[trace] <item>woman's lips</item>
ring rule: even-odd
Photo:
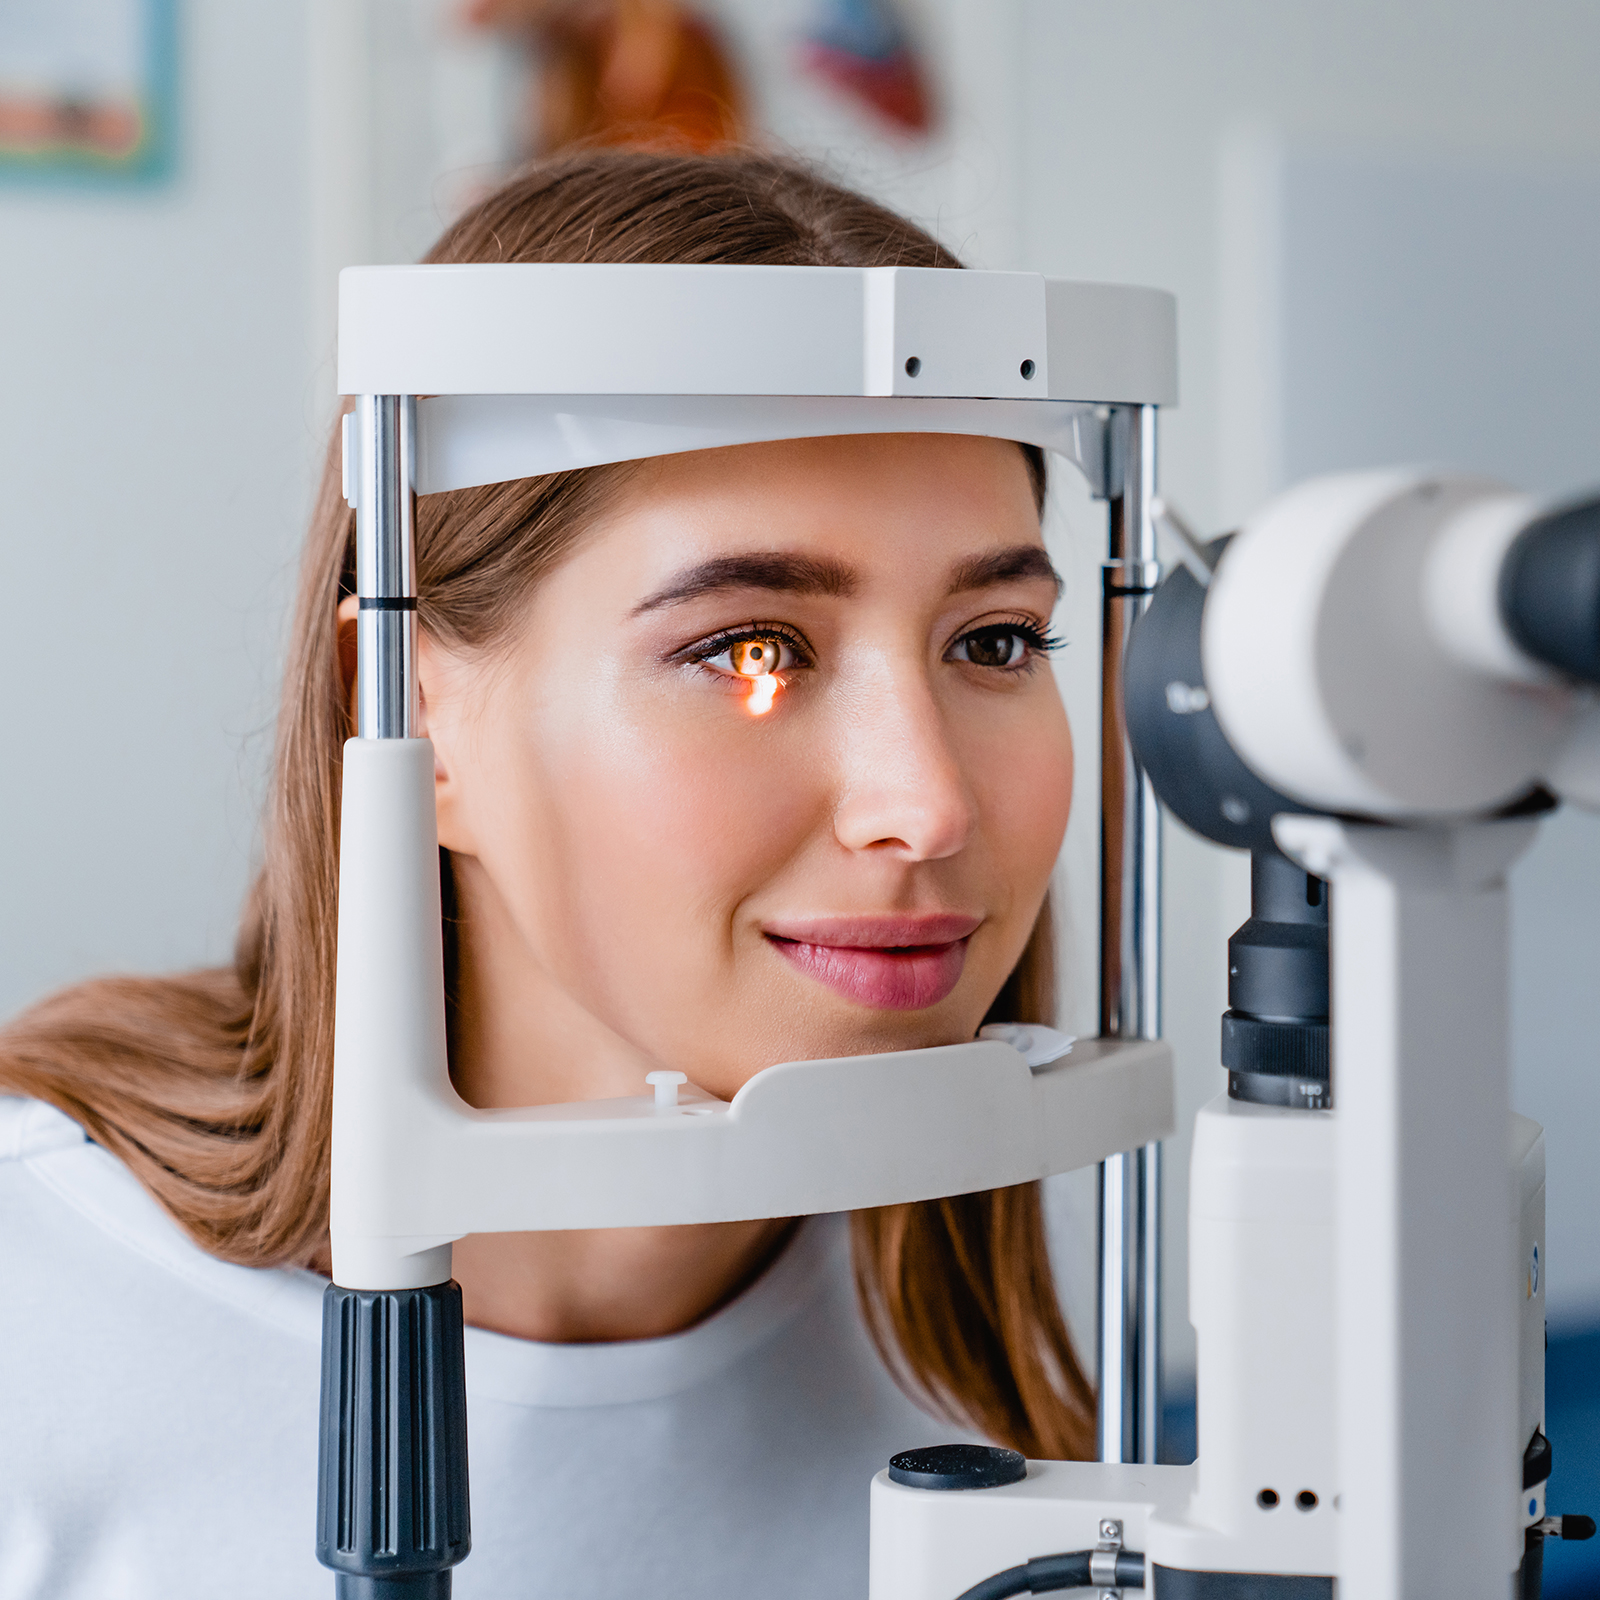
[[[879,1010],[915,1011],[937,1004],[950,994],[962,975],[968,938],[983,919],[954,913],[918,916],[848,917],[798,919],[769,925],[763,930],[772,945],[793,965],[843,996]]]

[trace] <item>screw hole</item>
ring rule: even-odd
[[[1033,359],[1024,359],[1020,366],[1020,374],[1024,380],[1032,380],[1036,369]]]
[[[910,356],[905,363],[905,370],[908,376],[915,378],[920,374],[922,364],[920,358],[916,356]]]
[[[1313,1510],[1318,1504],[1318,1496],[1312,1491],[1307,1489],[1299,1492],[1296,1496],[1296,1505],[1301,1511],[1306,1512]]]
[[[1261,1509],[1266,1510],[1274,1509],[1279,1504],[1279,1494],[1271,1488],[1264,1488],[1257,1495],[1257,1502]]]

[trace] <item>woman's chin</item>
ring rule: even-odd
[[[952,996],[937,1005],[915,1011],[865,1010],[858,1006],[831,1004],[808,1007],[805,1018],[796,1018],[793,1027],[776,1030],[780,1036],[759,1055],[769,1062],[841,1058],[962,1043],[973,1038],[983,1014]],[[834,1013],[819,1017],[818,1011]]]
[[[768,1066],[797,1061],[834,1059],[956,1044],[973,1040],[991,1001],[982,975],[968,968],[957,987],[937,1002],[913,1009],[874,1006],[850,999],[790,968],[731,1008],[720,1009],[723,1026],[710,1036],[684,1038],[661,1064],[679,1066],[701,1089],[728,1100],[748,1081]]]

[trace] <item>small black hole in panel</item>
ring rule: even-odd
[[[1024,380],[1032,380],[1036,369],[1035,362],[1031,359],[1024,359],[1020,366],[1020,374]]]
[[[1312,1491],[1307,1489],[1299,1492],[1296,1496],[1296,1506],[1303,1511],[1312,1511],[1318,1504],[1318,1496]]]
[[[1256,1497],[1258,1505],[1264,1510],[1271,1510],[1279,1504],[1279,1494],[1271,1488],[1263,1488]]]
[[[910,356],[905,363],[905,370],[908,376],[915,378],[919,375],[922,364],[920,358],[916,356]]]

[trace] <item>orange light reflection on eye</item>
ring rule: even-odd
[[[773,706],[776,693],[781,684],[780,680],[775,674],[765,673],[752,678],[751,689],[746,704],[750,714],[757,716],[766,714]]]

